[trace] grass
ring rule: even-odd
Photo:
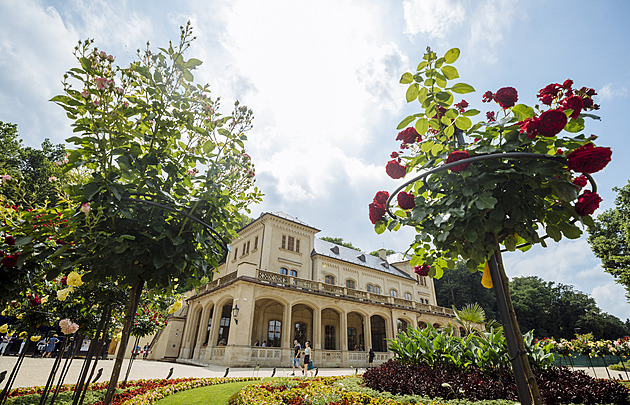
[[[240,382],[221,384],[198,388],[180,392],[168,396],[155,403],[159,405],[178,405],[182,404],[193,405],[205,405],[209,404],[218,405],[223,405],[228,403],[229,398],[248,385],[262,382],[260,381],[243,381]]]

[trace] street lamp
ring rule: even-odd
[[[232,311],[233,313],[233,317],[236,325],[237,323],[238,325],[238,320],[237,318],[240,310],[237,305],[236,303]]]

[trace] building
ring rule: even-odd
[[[392,339],[409,325],[416,327],[431,324],[437,327],[447,326],[454,318],[453,310],[437,306],[432,278],[417,276],[402,254],[386,256],[383,249],[377,257],[315,238],[319,230],[282,212],[265,213],[238,232],[240,237],[231,244],[232,251],[212,281],[189,295],[186,307],[172,319],[155,341],[153,358],[175,359],[192,364],[217,364],[229,366],[287,366],[291,364],[293,340],[312,342],[314,364],[320,367],[364,367],[367,362],[367,352],[371,347],[376,353],[375,364],[391,358],[387,348],[387,339]]]

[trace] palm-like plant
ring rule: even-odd
[[[463,327],[466,335],[468,335],[473,332],[480,332],[474,327],[476,323],[477,324],[483,324],[486,319],[485,312],[479,304],[476,303],[472,304],[468,304],[458,311],[453,305],[453,309],[455,314],[455,321]]]

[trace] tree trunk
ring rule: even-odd
[[[129,298],[129,304],[127,308],[123,330],[119,348],[110,379],[106,395],[102,405],[111,405],[117,385],[125,353],[126,353],[132,325],[141,296],[144,283],[144,280],[140,279],[132,286]]]

